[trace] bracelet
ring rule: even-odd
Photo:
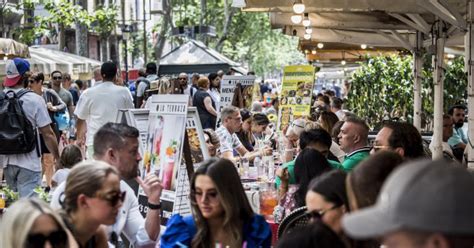
[[[162,209],[161,208],[161,203],[159,204],[153,204],[149,202],[147,204],[149,209],[154,210]]]

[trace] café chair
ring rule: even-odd
[[[283,219],[278,228],[277,234],[278,233],[277,239],[289,233],[291,233],[292,229],[299,227],[305,226],[309,224],[311,218],[310,217],[307,213],[307,208],[308,207],[304,206],[294,210],[288,215]]]

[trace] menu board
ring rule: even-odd
[[[197,111],[195,107],[189,107],[186,122],[186,129],[192,162],[194,169],[199,167],[205,160],[209,159],[209,154],[205,142],[203,131]],[[182,215],[191,214],[190,201],[189,197],[190,193],[190,184],[185,161],[183,158],[178,174],[177,185],[175,201],[173,213]]]
[[[180,170],[185,127],[187,115],[188,95],[153,95],[151,101],[146,143],[144,153],[142,173],[141,176],[144,177],[149,173],[155,173],[160,179],[163,185],[163,190],[161,198],[163,204],[162,211],[163,209],[162,224],[165,224],[167,220],[173,213],[173,209],[176,193],[176,187],[178,180],[178,171]]]
[[[279,130],[284,130],[293,119],[310,115],[311,103],[315,73],[315,68],[310,65],[296,65],[294,66],[285,66],[284,71],[280,100],[279,123]]]
[[[254,94],[253,88],[256,77],[252,75],[250,76],[234,76],[224,75],[221,84],[221,94],[220,109],[218,110],[219,114],[223,108],[232,105],[232,100],[234,99],[234,95],[237,85],[240,84],[242,88],[242,94],[243,98],[247,100],[245,104],[248,109],[250,108]]]

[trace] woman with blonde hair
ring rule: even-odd
[[[335,125],[339,120],[339,119],[335,113],[328,111],[322,111],[319,117],[318,121],[323,129],[327,131],[329,133],[331,133]],[[337,157],[338,162],[342,163],[344,160],[346,154],[345,153],[336,142],[333,141],[331,146],[330,149],[331,153],[336,157]]]
[[[125,195],[120,189],[120,178],[117,170],[113,167],[104,162],[98,161],[84,161],[77,165],[71,170],[67,179],[64,193],[65,197],[62,203],[65,212],[64,219],[66,224],[69,228],[80,247],[108,247],[107,242],[108,238],[103,225],[110,225],[114,224],[119,210],[122,205]],[[113,234],[111,240],[116,242]]]
[[[197,109],[199,116],[203,129],[210,128],[215,130],[217,118],[216,103],[208,92],[210,84],[208,77],[200,77],[197,82],[198,90],[194,95],[192,101],[194,105]]]
[[[254,213],[250,205],[240,180],[237,170],[231,161],[226,159],[212,159],[207,161],[196,170],[191,181],[191,191],[190,196],[191,202],[192,216],[183,217],[180,215],[173,216],[168,222],[166,230],[161,239],[161,248],[174,247],[191,247],[195,248],[200,247],[205,248],[218,246],[223,247],[270,247],[271,243],[271,231],[269,226],[263,217]]]
[[[0,247],[4,248],[41,247],[65,248],[74,246],[73,240],[68,238],[70,234],[59,215],[52,210],[48,205],[39,199],[31,198],[27,199],[25,198],[19,200],[11,206],[5,214],[2,219],[0,231]]]

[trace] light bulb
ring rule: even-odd
[[[344,60],[342,60],[341,63],[341,65],[346,65],[346,61]]]
[[[455,55],[453,54],[447,54],[447,58],[452,59],[456,58],[455,57]]]
[[[291,16],[291,21],[295,24],[297,24],[301,23],[302,19],[302,16],[297,14],[295,14]]]
[[[452,62],[451,60],[447,62],[448,67],[449,66],[452,66],[453,62],[453,60]]]
[[[309,50],[306,49],[304,52],[307,54],[309,53]]]
[[[311,34],[306,33],[305,35],[304,33],[304,39],[308,40],[311,39]]]
[[[366,49],[367,47],[367,45],[365,44],[361,44],[361,49]]]
[[[318,43],[317,46],[320,50],[321,49],[324,47],[324,44],[322,43]]]
[[[302,22],[303,26],[307,27],[311,25],[311,21],[309,20],[308,13],[304,13],[304,17]]]
[[[295,2],[293,6],[293,11],[298,14],[302,14],[305,10],[305,5],[303,3],[299,2],[300,3]]]
[[[311,27],[307,27],[306,29],[305,27],[305,33],[308,34],[312,34],[313,32],[312,28]]]
[[[318,52],[316,50],[312,50],[312,54],[314,55]]]

